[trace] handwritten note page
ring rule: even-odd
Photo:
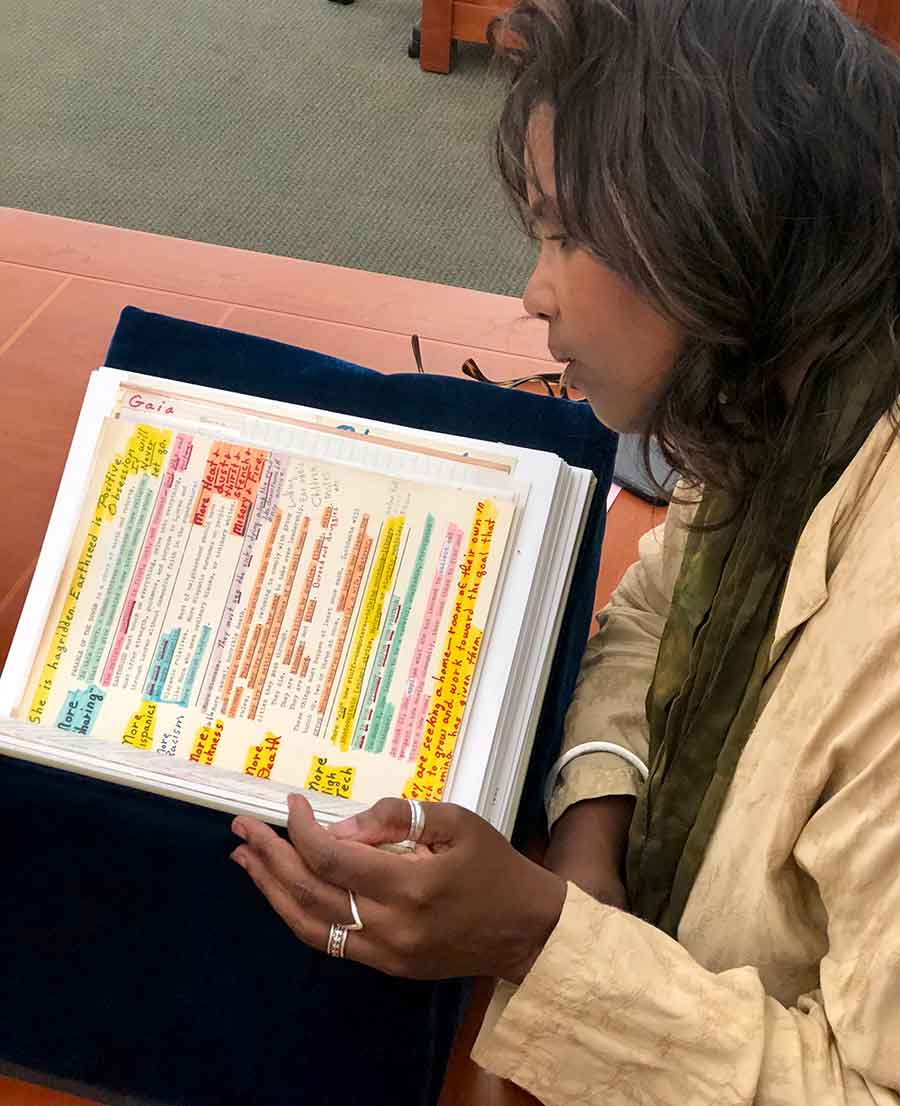
[[[271,433],[274,428],[312,430],[317,433],[345,437],[350,436],[371,446],[387,445],[396,450],[445,459],[511,475],[515,468],[515,459],[508,454],[500,454],[482,443],[466,442],[464,446],[445,435],[414,435],[396,426],[388,426],[354,416],[337,416],[333,413],[254,397],[234,396],[224,399],[219,393],[214,400],[204,397],[202,388],[192,386],[190,394],[162,388],[149,380],[144,386],[124,385],[118,388],[112,413],[141,417],[159,416],[170,421],[184,420],[199,428],[209,423],[238,435],[261,431]]]
[[[418,481],[143,422],[106,419],[84,512],[19,715],[73,734],[100,736],[144,750],[361,801],[387,794],[440,798],[458,737],[515,509],[514,499],[450,485],[429,487]]]

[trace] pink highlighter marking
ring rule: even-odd
[[[427,707],[428,697],[425,684],[434,652],[438,631],[446,606],[464,532],[452,522],[448,527],[428,596],[425,615],[414,649],[406,682],[406,689],[400,703],[391,743],[391,757],[413,759],[418,751],[414,738],[419,734]]]

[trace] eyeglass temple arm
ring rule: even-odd
[[[563,396],[567,394],[562,381],[564,373],[560,372],[551,372],[539,373],[498,381],[493,380],[486,376],[473,358],[469,358],[461,365],[461,372],[470,379],[504,388],[514,388],[530,383],[538,383],[543,385],[549,395],[554,396],[553,384],[559,387]],[[412,334],[411,340],[414,359],[419,373],[425,373],[422,357],[420,340],[418,334]]]

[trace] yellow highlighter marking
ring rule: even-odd
[[[441,798],[458,738],[483,635],[483,628],[473,624],[481,582],[484,578],[497,518],[497,507],[490,499],[478,503],[469,537],[465,558],[461,564],[457,592],[442,653],[435,689],[429,704],[414,775],[409,778],[403,790],[403,797],[435,802]]]
[[[144,700],[138,710],[133,714],[127,727],[122,737],[122,742],[137,748],[145,750],[152,749],[157,715],[157,706],[155,702]]]
[[[329,764],[327,757],[314,756],[304,784],[305,788],[327,795],[349,799],[351,798],[354,779],[356,771],[355,767]]]
[[[251,745],[248,749],[243,768],[243,773],[257,778],[270,779],[281,742],[281,737],[272,732],[266,732],[264,738],[257,745]]]
[[[223,720],[217,718],[213,725],[201,727],[196,733],[193,747],[189,759],[193,762],[211,766],[214,761],[216,753],[224,728]]]
[[[382,619],[385,599],[393,580],[405,520],[404,516],[394,516],[387,520],[379,541],[372,570],[366,588],[360,616],[352,640],[349,657],[340,688],[331,739],[343,751],[348,751],[352,738],[355,715],[362,689],[363,678]]]

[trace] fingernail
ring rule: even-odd
[[[247,833],[243,823],[236,819],[232,824],[232,832],[243,840],[247,841]]]
[[[241,851],[237,850],[230,855],[230,859],[232,860],[241,867],[246,870],[247,868],[247,863],[246,858]]]

